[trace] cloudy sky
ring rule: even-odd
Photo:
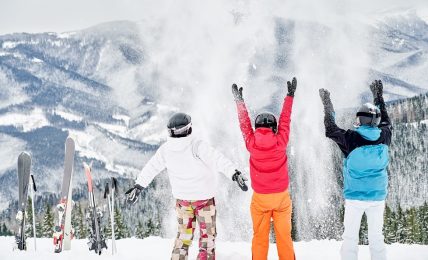
[[[15,32],[39,32],[52,31],[61,32],[85,28],[99,23],[116,20],[139,20],[143,18],[147,12],[156,13],[157,11],[161,12],[168,8],[172,0],[159,0],[155,1],[143,0],[0,0],[0,34],[5,34]],[[347,9],[352,8],[356,13],[373,14],[382,10],[406,8],[412,8],[426,10],[428,9],[428,4],[427,0],[363,0],[356,1],[348,0],[323,0],[323,7],[327,6],[347,5]],[[282,2],[286,3],[295,2],[295,5],[299,5],[301,9],[313,9],[322,1],[314,0],[291,0]],[[244,5],[250,3],[252,0],[231,0]],[[189,7],[189,3],[196,0],[186,0],[187,7]],[[428,16],[428,12],[424,12],[424,15]]]

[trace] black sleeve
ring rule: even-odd
[[[330,112],[326,111],[325,113],[324,122],[326,134],[326,138],[327,137],[331,139],[338,144],[339,147],[345,155],[346,157],[349,153],[349,148],[347,138],[347,131],[338,127],[335,122],[334,115],[333,117],[334,112]]]
[[[391,143],[392,129],[392,125],[386,109],[385,103],[382,96],[381,97],[375,98],[374,102],[376,106],[378,106],[381,112],[381,121],[378,127],[382,130],[381,134],[384,140],[384,143],[389,146]]]

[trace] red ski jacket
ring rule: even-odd
[[[247,109],[243,101],[237,101],[238,115],[241,129],[247,149],[250,154],[250,172],[252,188],[255,192],[265,194],[282,192],[288,189],[289,181],[287,165],[287,161],[286,148],[289,140],[290,126],[290,118],[292,110],[293,97],[287,96],[284,101],[282,111],[279,119],[278,130],[276,134],[269,128],[258,128],[254,131],[251,124]]]

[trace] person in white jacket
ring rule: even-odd
[[[127,201],[132,204],[136,202],[141,191],[149,185],[157,174],[165,170],[168,174],[172,190],[173,196],[176,200],[176,210],[178,221],[178,232],[172,255],[172,260],[188,259],[188,251],[193,239],[194,230],[198,221],[200,230],[199,251],[197,259],[206,260],[215,259],[216,215],[216,210],[214,198],[217,186],[217,176],[219,172],[236,182],[243,191],[247,191],[246,178],[236,168],[233,163],[207,143],[192,136],[192,125],[190,116],[183,113],[176,113],[170,119],[167,125],[170,137],[165,142],[148,162],[137,177],[136,184],[126,192]]]

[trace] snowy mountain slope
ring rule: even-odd
[[[424,93],[428,88],[428,76],[426,72],[428,69],[428,24],[424,19],[418,16],[416,10],[409,10],[391,14],[387,13],[380,17],[371,32],[372,38],[370,43],[371,47],[371,54],[373,57],[373,70],[384,75],[381,78],[390,79],[386,81],[391,88],[386,92],[391,95],[390,99],[395,99],[401,97],[408,97],[417,94]]]
[[[141,168],[146,159],[144,153],[155,149],[164,136],[155,132],[160,129],[155,126],[141,125],[152,116],[168,114],[170,109],[159,109],[156,104],[148,102],[151,98],[148,93],[138,93],[145,88],[135,84],[141,90],[133,91],[132,95],[140,101],[129,108],[131,102],[125,97],[118,102],[116,87],[108,77],[122,78],[121,73],[127,70],[132,70],[142,62],[142,53],[136,24],[129,22],[118,22],[102,25],[75,33],[59,34],[48,33],[31,35],[25,34],[0,36],[0,130],[2,137],[8,140],[22,140],[26,143],[23,148],[33,153],[33,169],[40,182],[41,190],[56,190],[61,180],[57,176],[61,173],[64,138],[70,133],[76,136],[78,156],[75,169],[81,169],[81,160],[98,160],[106,171],[121,174],[135,174],[136,170]],[[14,187],[16,161],[6,160],[0,175],[5,187]],[[7,201],[17,192],[13,189],[6,188],[0,196],[0,201]],[[10,145],[4,148],[6,154],[15,154],[16,145]],[[130,117],[135,123],[128,127]],[[145,144],[145,137],[151,144]]]
[[[110,249],[103,251],[101,256],[104,259],[121,259],[138,260],[142,259],[153,260],[169,259],[171,255],[173,239],[162,239],[158,237],[150,237],[142,240],[133,238],[116,241],[118,253],[112,257]],[[35,260],[44,260],[55,259],[59,256],[53,253],[51,239],[37,239],[37,252],[33,252],[33,240],[27,239],[28,251],[12,251],[11,246],[14,240],[10,237],[0,237],[0,258],[6,260],[16,260],[30,257]],[[340,259],[339,255],[341,243],[340,241],[329,240],[315,241],[307,242],[298,242],[294,243],[296,259],[302,260],[325,259],[333,260]],[[246,260],[251,259],[251,244],[247,242],[232,242],[218,241],[216,247],[216,259],[223,260]],[[387,255],[389,260],[400,260],[404,258],[411,260],[425,260],[428,253],[428,246],[412,245],[392,244],[394,245],[387,245]],[[87,259],[99,259],[100,257],[87,249],[86,240],[72,240],[72,251],[65,251],[61,253],[61,259],[74,259],[78,258]],[[368,246],[360,246],[359,259],[370,259],[369,249]],[[277,260],[276,244],[270,244],[268,260]],[[194,259],[198,254],[197,241],[194,241],[189,253],[189,259]],[[110,246],[110,240],[107,245]]]

